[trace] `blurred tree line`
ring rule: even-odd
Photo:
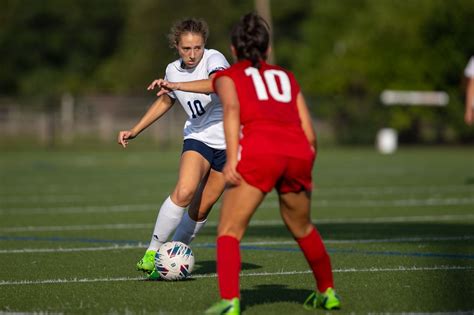
[[[271,0],[275,55],[277,63],[294,71],[316,117],[327,122],[339,143],[372,143],[376,131],[382,127],[392,127],[398,130],[402,142],[451,143],[474,142],[474,130],[465,126],[463,120],[465,82],[463,71],[470,56],[474,54],[474,28],[471,21],[474,16],[474,0],[312,0]],[[168,45],[167,34],[172,22],[185,17],[201,17],[207,20],[211,31],[207,46],[221,51],[231,60],[229,49],[229,30],[240,15],[254,9],[254,1],[210,0],[186,0],[168,1],[146,0],[0,0],[0,95],[42,97],[68,92],[75,94],[99,93],[126,94],[145,94],[147,85],[154,78],[162,77],[166,65],[178,56]],[[451,102],[445,107],[383,107],[378,97],[383,89],[410,90],[439,90],[448,92]]]

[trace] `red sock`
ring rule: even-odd
[[[240,298],[239,275],[241,268],[241,259],[240,254],[239,241],[231,236],[225,235],[217,238],[217,268],[218,280],[221,298],[224,299]]]
[[[313,272],[314,277],[316,281],[319,292],[323,292],[330,287],[334,288],[333,275],[329,256],[322,241],[321,237],[315,227],[307,236],[297,239],[296,240],[308,262]]]

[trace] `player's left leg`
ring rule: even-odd
[[[317,230],[311,222],[310,213],[311,193],[311,180],[312,160],[289,159],[285,173],[277,188],[279,192],[280,209],[281,215],[287,227],[294,237],[301,249],[312,270],[317,286],[317,291],[310,295],[304,304],[305,308],[310,308],[321,307],[327,309],[333,309],[341,307],[339,297],[335,294],[333,277],[330,259],[320,236]]]
[[[322,239],[317,230],[310,221],[310,198],[308,192],[303,191],[298,193],[288,193],[280,195],[280,201],[281,215],[287,227],[294,237],[301,249],[313,272],[319,293],[315,292],[309,297],[305,303],[305,308],[321,307],[327,309],[334,309],[340,307],[340,302],[338,297],[334,291],[334,284],[332,270],[329,256],[322,241]]]
[[[207,219],[207,217],[213,206],[217,201],[222,194],[225,188],[225,181],[224,176],[222,172],[211,169],[207,177],[202,183],[203,188],[200,197],[196,196],[191,203],[188,211],[189,215],[193,220],[200,221]]]

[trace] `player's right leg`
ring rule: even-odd
[[[152,237],[148,248],[144,256],[137,264],[137,269],[149,273],[153,271],[154,267],[154,255],[161,245],[167,241],[171,233],[175,230],[182,218],[185,209],[189,204],[198,188],[199,184],[209,171],[210,164],[202,155],[195,151],[190,150],[183,152],[180,162],[178,181],[170,197],[165,200],[161,207],[157,217]]]
[[[243,236],[252,215],[265,196],[263,192],[242,180],[242,183],[238,186],[231,187],[226,190],[223,197],[218,228],[217,249],[217,266],[218,280],[221,300],[209,308],[205,314],[240,314],[240,304],[239,277],[241,262],[239,243]]]
[[[333,276],[331,266],[330,259],[320,236],[310,219],[310,193],[305,190],[300,192],[292,192],[279,194],[281,215],[287,227],[294,237],[303,252],[305,257],[313,272],[317,285],[317,290],[310,295],[304,303],[304,307],[308,309],[319,307],[330,310],[340,308],[340,298],[335,294]]]

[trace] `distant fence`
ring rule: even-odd
[[[0,131],[2,135],[0,142],[13,142],[17,139],[29,139],[41,145],[70,145],[82,139],[95,139],[101,142],[115,142],[118,131],[133,127],[154,101],[154,97],[93,96],[85,96],[75,97],[65,94],[59,99],[40,100],[5,98],[0,98]],[[179,104],[175,104],[161,120],[148,128],[141,136],[148,138],[157,143],[166,143],[182,140],[182,132],[186,115]]]

